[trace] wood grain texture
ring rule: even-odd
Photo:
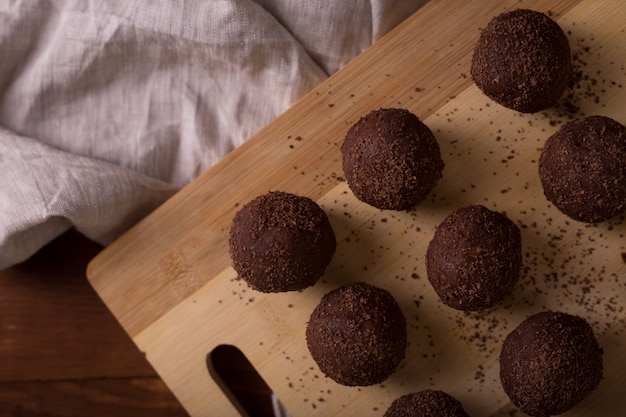
[[[76,235],[63,236],[45,248],[25,263],[0,272],[0,300],[2,337],[0,341],[0,357],[5,358],[0,376],[0,381],[17,381],[25,379],[55,379],[117,377],[128,376],[153,378],[156,374],[88,284],[85,275],[86,263],[102,248]],[[83,346],[84,350],[76,350],[75,346]]]
[[[403,393],[426,388],[442,389],[458,397],[471,415],[505,416],[515,412],[499,385],[497,359],[502,338],[518,323],[533,312],[556,308],[588,318],[605,350],[606,375],[600,389],[566,416],[614,415],[626,408],[623,347],[626,343],[626,262],[626,228],[623,216],[599,225],[584,225],[568,220],[545,200],[537,176],[537,159],[544,140],[561,125],[574,117],[600,113],[624,123],[626,64],[625,4],[621,1],[536,1],[459,2],[453,10],[446,1],[433,1],[352,62],[163,205],[94,260],[89,267],[89,281],[192,416],[233,415],[237,413],[206,370],[206,356],[217,346],[230,343],[241,349],[293,415],[381,414],[392,400]],[[323,279],[315,286],[299,293],[261,294],[250,290],[232,271],[226,242],[231,219],[242,203],[275,188],[315,198],[328,213],[339,242],[337,252]],[[405,312],[409,326],[409,347],[404,365],[385,384],[362,388],[342,387],[324,377],[309,356],[303,336],[308,316],[323,294],[342,283],[361,279],[391,290]],[[520,6],[547,12],[565,29],[572,47],[577,77],[557,107],[532,115],[519,114],[489,101],[468,78],[472,50],[480,30],[493,15]],[[522,230],[525,263],[520,283],[502,305],[482,313],[464,313],[442,306],[426,279],[423,255],[438,223],[454,209],[467,204],[481,204],[506,213]],[[443,179],[428,198],[410,213],[375,210],[355,199],[342,178],[339,147],[347,130],[359,118],[375,108],[392,106],[410,109],[431,128],[439,141],[446,166]]]
[[[86,416],[151,417],[182,417],[187,415],[168,389],[158,377],[150,378],[124,378],[60,380],[56,381],[25,381],[0,383],[0,415],[7,416],[34,417],[82,417]]]
[[[22,264],[0,271],[0,416],[52,416],[56,417],[77,416],[186,416],[187,414],[88,283],[85,274],[86,265],[102,248],[73,231],[59,237]]]

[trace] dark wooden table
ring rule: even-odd
[[[0,416],[93,417],[143,417],[180,417],[188,415],[87,282],[85,272],[87,263],[103,248],[71,230],[55,240],[30,259],[19,265],[0,271]],[[225,352],[221,364],[223,379],[252,415],[271,416],[272,412],[268,391],[254,379],[244,360],[235,353]]]

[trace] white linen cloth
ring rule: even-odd
[[[292,105],[297,100],[419,8],[427,0],[110,0],[104,1],[0,0],[0,269],[22,261],[72,226],[89,238],[105,246],[186,184]]]

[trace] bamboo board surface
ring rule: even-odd
[[[324,415],[381,415],[396,396],[427,388],[441,389],[459,398],[471,416],[504,416],[515,410],[500,387],[498,357],[502,338],[529,314],[550,308],[580,315],[590,321],[605,352],[605,378],[598,390],[565,416],[618,415],[626,408],[626,355],[626,225],[623,216],[595,226],[568,220],[544,199],[537,172],[537,160],[544,140],[570,119],[598,113],[626,123],[626,4],[622,1],[504,1],[451,3],[432,1],[164,204],[100,254],[89,264],[88,277],[92,285],[191,416],[236,415],[237,411],[207,371],[207,356],[217,345],[232,344],[240,348],[294,416]],[[297,293],[263,294],[248,289],[231,268],[227,242],[230,223],[236,211],[249,200],[272,189],[314,197],[327,212],[337,236],[338,250],[324,277],[313,287]],[[532,115],[519,114],[489,101],[471,82],[469,71],[472,49],[481,29],[495,15],[518,6],[548,12],[568,34],[578,78],[557,107]],[[383,384],[365,388],[343,387],[324,377],[308,354],[304,334],[307,319],[322,295],[343,283],[357,280],[369,282],[392,291],[405,313],[410,331],[407,358],[397,372]],[[522,230],[524,265],[521,281],[502,305],[481,313],[463,313],[443,306],[426,280],[424,253],[437,225],[454,209],[470,204],[480,204],[506,213]],[[444,176],[427,199],[410,212],[379,211],[357,201],[342,178],[340,146],[349,127],[367,112],[380,107],[407,107],[431,128],[438,140],[446,166]]]

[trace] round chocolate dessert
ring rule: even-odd
[[[373,110],[354,124],[347,133],[341,148],[344,174],[348,184],[356,198],[376,208],[394,210],[408,210],[424,199],[441,177],[444,166],[437,141],[429,128],[407,109],[391,109]]]
[[[551,202],[563,213],[575,220],[588,223],[602,222],[626,210],[626,127],[613,119],[602,116],[591,116],[569,122],[548,138],[539,158],[539,174],[545,196]]]
[[[480,205],[473,205],[458,209],[444,219],[437,229],[427,249],[426,262],[428,279],[441,300],[447,305],[456,309],[470,311],[488,308],[495,305],[511,292],[519,277],[522,262],[521,249],[521,234],[519,228],[503,214],[488,209]]]
[[[433,390],[424,390],[424,391],[407,394],[395,399],[382,417],[439,417],[443,416],[448,417],[469,417],[458,400],[443,391]]]
[[[320,206],[309,198],[288,193],[275,191],[260,196],[244,205],[236,214],[231,224],[229,243],[233,267],[240,277],[253,289],[267,293],[300,290],[313,285],[322,276],[336,249],[336,239],[328,217]]]
[[[568,85],[572,75],[572,68],[569,42],[564,32],[554,20],[540,12],[524,9],[518,9],[495,16],[481,32],[479,39],[475,47],[471,64],[471,75],[476,85],[486,96],[505,107],[526,113],[534,113],[555,105]]]
[[[309,351],[322,372],[337,383],[348,386],[367,386],[382,382],[393,373],[404,358],[407,344],[407,325],[402,311],[395,299],[387,290],[361,282],[357,282],[344,285],[326,294],[312,313],[306,328],[306,339]]]
[[[569,410],[595,390],[602,378],[603,370],[602,360],[603,352],[596,339],[590,325],[583,318],[560,312],[541,312],[530,317],[524,321],[506,337],[503,343],[500,359],[500,376],[504,390],[514,404],[526,414],[536,417],[546,417],[563,413]]]

